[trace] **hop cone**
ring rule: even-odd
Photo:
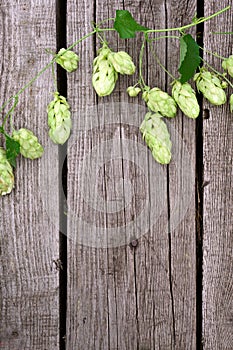
[[[138,87],[129,86],[127,89],[127,92],[130,97],[136,97],[141,91],[142,90]]]
[[[79,57],[77,54],[72,51],[65,51],[67,50],[63,48],[58,52],[58,56],[59,54],[63,54],[62,55],[56,58],[56,63],[57,63],[63,67],[66,71],[71,72],[75,71],[78,67]],[[61,53],[65,52],[64,53],[64,54]]]
[[[221,82],[219,78],[213,74],[207,71],[201,71],[200,73],[196,73],[194,77],[198,91],[202,92],[203,96],[207,99],[209,100],[209,102],[215,105],[221,105],[225,103],[226,101],[226,95],[222,87],[222,86]]]
[[[143,98],[147,104],[147,105],[151,110],[155,112],[159,112],[162,115],[168,117],[175,117],[177,109],[175,100],[167,93],[165,92],[156,87],[152,89],[143,93]]]
[[[39,142],[38,143],[38,139],[33,133],[33,132],[27,129],[23,128],[22,128],[17,131],[14,131],[12,135],[15,141],[19,142],[20,146],[20,152],[23,156],[27,158],[34,159],[41,157],[43,153],[43,148]]]
[[[50,129],[49,131],[49,135],[52,141],[57,144],[63,144],[66,142],[70,135],[71,126],[72,126],[69,109],[70,107],[65,97],[61,96],[60,96],[58,92],[54,92],[54,100],[49,104],[47,109],[48,115],[48,125]]]
[[[197,118],[200,112],[200,108],[196,97],[195,91],[194,91],[189,83],[186,83],[182,84],[178,81],[176,81],[173,86],[172,93],[172,95],[179,107],[185,115],[189,117],[194,119]]]
[[[0,148],[0,195],[5,195],[11,192],[14,186],[14,179],[13,170],[11,166],[6,157],[6,153],[4,149],[1,146]]]
[[[222,62],[222,66],[224,70],[226,70],[231,77],[233,77],[233,55],[230,56]]]
[[[153,114],[152,112],[148,112],[145,116],[144,120],[141,125],[140,130],[142,133],[147,145],[150,149],[155,160],[162,164],[168,164],[171,159],[171,146],[172,146],[169,133],[167,127],[165,123],[162,119],[162,117],[159,113]]]
[[[108,54],[112,51],[104,46],[103,47],[103,48],[99,50],[99,55],[94,59],[93,64],[93,68],[92,83],[94,88],[96,92],[99,96],[106,96],[111,94],[115,87],[115,84],[117,80],[118,76],[118,75],[109,59],[108,58]]]
[[[111,52],[108,56],[109,61],[111,62],[116,72],[117,72],[123,75],[125,74],[130,75],[134,74],[136,68],[133,62],[131,57],[127,53],[123,51],[120,51],[116,53]]]
[[[230,99],[230,111],[233,112],[233,94],[231,94]]]

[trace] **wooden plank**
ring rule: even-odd
[[[11,194],[0,198],[1,213],[0,218],[1,247],[0,264],[1,268],[0,317],[0,348],[5,350],[20,349],[34,350],[49,349],[54,350],[59,348],[59,275],[55,262],[59,257],[59,229],[55,225],[59,220],[58,183],[58,156],[57,147],[52,147],[48,137],[46,106],[52,98],[53,86],[53,80],[51,74],[45,74],[20,96],[19,104],[15,112],[14,121],[16,128],[23,127],[32,129],[46,149],[42,159],[34,161],[21,158],[17,161],[17,168],[15,172],[15,188]],[[56,50],[56,14],[54,1],[40,0],[35,2],[21,1],[20,2],[8,0],[0,3],[0,45],[1,49],[0,66],[1,83],[0,88],[0,102],[2,103],[15,93],[32,78],[51,59],[45,51],[46,46]]]
[[[180,111],[175,120],[172,121],[172,126],[176,131],[174,143],[174,160],[169,167],[169,192],[170,214],[170,227],[171,231],[170,238],[171,252],[170,250],[171,267],[170,276],[172,299],[173,297],[173,324],[175,336],[175,349],[196,349],[196,245],[196,226],[195,221],[196,217],[195,200],[195,173],[196,151],[195,121],[183,115]],[[194,15],[197,11],[195,2],[182,1],[178,3],[173,1],[169,1],[166,6],[167,16],[167,26],[171,28],[184,25],[190,23]],[[174,76],[178,78],[179,56],[179,43],[177,39],[168,39],[167,52],[167,65]],[[188,31],[195,37],[196,27]],[[173,81],[169,78],[167,84],[169,84]],[[172,91],[169,85],[167,90]],[[194,88],[194,83],[189,82]]]
[[[67,348],[92,349],[194,349],[196,340],[195,299],[196,288],[195,247],[195,177],[193,172],[187,168],[187,162],[195,163],[195,127],[193,121],[180,115],[173,124],[178,131],[177,133],[170,123],[174,145],[174,159],[168,169],[155,163],[150,154],[143,145],[138,129],[146,111],[141,99],[130,100],[125,93],[127,86],[134,84],[136,77],[120,77],[112,96],[102,99],[96,98],[91,86],[91,66],[96,42],[89,40],[76,52],[81,51],[80,71],[68,77],[68,97],[74,111],[75,124],[73,130],[73,138],[70,142],[68,152],[68,282]],[[68,44],[85,34],[91,20],[100,21],[105,18],[114,17],[116,8],[127,8],[138,21],[149,27],[155,28],[185,24],[183,20],[187,15],[191,19],[196,7],[191,4],[176,5],[173,1],[148,2],[122,2],[97,1],[95,6],[68,4]],[[145,76],[151,86],[157,85],[164,89],[171,83],[149,55],[145,60]],[[137,64],[140,48],[139,34],[137,40],[119,41],[115,32],[106,36],[110,46],[115,50],[125,50],[131,54]],[[156,44],[158,53],[163,63],[168,63],[174,73],[178,65],[178,58],[174,60],[174,52],[178,47],[177,42],[168,45],[168,57],[166,57],[166,42],[161,40]],[[188,211],[184,210],[184,204],[180,201],[187,188],[193,196],[189,192]],[[168,235],[168,195],[170,201],[172,234]],[[103,236],[104,228],[107,228],[107,242],[98,238]],[[93,170],[88,172],[87,163],[94,162]],[[115,241],[109,241],[115,228]],[[98,112],[92,105],[98,103]],[[174,13],[180,14],[174,21]],[[190,178],[185,175],[188,169]],[[111,214],[111,207],[116,210]],[[85,133],[88,128],[93,129]]]
[[[233,288],[232,269],[232,253],[233,249],[232,240],[232,213],[233,209],[232,180],[232,153],[233,145],[232,116],[230,113],[228,104],[221,107],[215,107],[204,100],[204,106],[206,110],[205,117],[203,122],[204,152],[204,179],[203,228],[203,339],[204,349],[211,349],[228,350],[232,349],[233,340],[232,325],[232,292]],[[223,32],[232,30],[233,18],[232,9],[224,14],[205,24],[205,40],[204,42],[206,49],[219,53],[222,57],[227,57],[232,54],[232,47],[233,41],[231,35],[211,35],[210,33],[216,31],[221,31]],[[214,1],[208,1],[205,5],[205,14],[206,16],[228,5],[232,2],[224,0],[218,3]],[[218,59],[206,54],[205,57],[210,64],[221,71],[221,61]],[[232,89],[227,90],[228,97],[232,92]]]

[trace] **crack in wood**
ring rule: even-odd
[[[167,200],[168,220],[168,233],[169,251],[168,255],[169,263],[169,273],[168,271],[169,277],[169,283],[171,300],[172,314],[173,337],[174,344],[173,345],[174,350],[176,347],[176,321],[174,305],[173,287],[172,270],[172,243],[171,236],[170,217],[170,199],[169,180],[169,165],[167,168]]]
[[[204,188],[203,177],[203,119],[209,119],[209,110],[203,110],[203,99],[202,95],[197,95],[198,101],[200,108],[200,113],[199,117],[196,122],[196,190],[196,197],[195,201],[196,205],[196,350],[203,350],[202,333],[202,300],[203,278],[203,274],[202,270],[203,266],[203,202],[203,192]],[[204,33],[204,26],[205,25],[201,24],[196,27],[196,39],[198,44],[202,47],[204,47],[203,37]],[[204,8],[202,4],[201,0],[197,0],[197,18],[204,17]],[[204,51],[200,50],[200,55],[203,59],[203,52]]]
[[[67,146],[65,145],[59,147],[59,180],[60,178],[63,186],[59,186],[59,225],[60,229],[59,238],[59,260],[62,267],[59,271],[59,333],[60,345],[59,343],[60,350],[66,350],[66,326],[67,304],[67,217],[65,214],[66,210],[62,192],[64,192],[67,197]],[[56,18],[57,40],[57,53],[62,48],[67,46],[66,39],[66,11],[67,5],[66,0],[56,0]],[[57,66],[57,84],[59,93],[66,98],[67,95],[67,78],[65,70],[58,65]]]
[[[167,207],[168,229],[168,238],[169,250],[168,257],[169,261],[168,263],[169,273],[168,271],[169,277],[169,284],[171,301],[172,315],[172,322],[173,336],[173,340],[174,344],[172,345],[175,350],[176,344],[176,321],[174,305],[173,285],[172,272],[172,244],[171,237],[170,216],[170,199],[169,178],[169,166],[167,166]],[[165,0],[164,3],[165,23],[166,29],[168,26],[168,18],[167,1]],[[165,66],[167,66],[168,62],[168,45],[167,40],[166,38],[165,53]],[[167,92],[168,85],[167,76],[166,74],[166,76],[165,88]]]
[[[137,282],[137,276],[136,259],[136,253],[135,249],[133,253],[134,263],[134,278],[135,296],[135,317],[136,321],[137,337],[137,350],[139,350],[140,342],[139,322],[138,313],[138,299]]]

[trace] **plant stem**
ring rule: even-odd
[[[55,63],[56,59],[62,55],[67,51],[70,50],[80,43],[82,41],[86,39],[96,33],[96,30],[93,30],[93,31],[87,34],[78,40],[66,49],[67,50],[60,54],[57,54],[45,67],[40,70],[34,78],[33,78],[25,85],[13,96],[11,96],[5,103],[4,102],[0,108],[0,112],[14,99],[18,98],[20,94],[21,94],[37,80],[43,73]],[[13,110],[11,109],[10,109],[5,118],[2,126],[4,127],[6,120],[9,115],[9,112]],[[16,107],[14,106],[13,106],[14,108]]]
[[[53,78],[55,91],[58,91],[57,82],[56,76],[55,73],[54,64],[52,64],[52,76]]]
[[[230,9],[231,7],[230,5],[213,14],[207,17],[202,18],[193,23],[180,27],[170,28],[164,29],[148,30],[144,33],[154,33],[159,32],[176,31],[182,31],[191,27],[209,20],[217,16]]]
[[[157,38],[151,39],[146,40],[149,42],[151,42],[156,41],[160,39],[169,38],[174,38],[179,40],[180,38],[180,36],[177,36],[173,35],[175,36],[166,35],[165,36],[161,36]]]
[[[13,112],[18,103],[18,96],[15,96],[14,98],[15,100],[13,105],[7,113],[3,121],[2,128],[4,129],[5,124],[9,115],[12,115]]]
[[[43,69],[39,71],[37,75],[31,80],[21,89],[19,91],[16,95],[18,96],[23,92],[31,85],[55,62],[57,58],[64,54],[66,52],[70,50],[80,43],[82,41],[86,39],[92,35],[96,33],[96,30],[93,31],[87,34],[78,40],[66,49],[66,51],[62,52],[62,53],[55,56]]]
[[[140,84],[142,89],[144,89],[146,85],[143,78],[142,71],[142,64],[144,51],[146,39],[145,36],[140,50],[139,61],[139,84]]]
[[[101,29],[97,26],[93,31],[87,34],[75,42],[64,51],[63,53],[55,55],[51,61],[43,68],[39,71],[35,77],[33,78],[24,86],[13,96],[12,96],[5,102],[0,107],[0,112],[13,100],[18,101],[18,97],[29,87],[49,68],[55,63],[56,59],[67,51],[72,49],[81,42],[91,36],[97,33],[111,31],[115,31],[115,28],[105,28]],[[141,47],[140,54],[139,66],[140,84],[146,86],[142,74],[142,62],[145,44],[146,41],[148,41],[151,47],[151,44],[147,36],[149,33],[153,33],[173,31],[177,31],[181,32],[184,30],[211,19],[230,9],[232,6],[227,6],[219,11],[205,18],[201,18],[190,24],[181,27],[150,30],[144,31],[144,40]],[[6,115],[4,119],[2,127],[5,125],[7,118],[13,111],[17,103],[15,102],[13,106]],[[166,72],[170,77],[174,78],[166,69],[161,63],[155,53],[154,55],[156,59],[159,64]],[[114,20],[114,18],[109,18],[111,19],[103,20],[100,24],[104,23],[110,20]],[[159,38],[165,38],[169,36],[164,36]],[[232,34],[230,32],[225,34]],[[224,77],[225,80],[229,80],[228,79]]]
[[[177,80],[176,79],[166,68],[161,62],[158,57],[154,50],[152,45],[151,42],[147,42],[149,43],[149,46],[151,50],[152,54],[159,65],[173,80]]]
[[[214,56],[215,57],[216,57],[222,60],[225,60],[226,58],[217,54],[217,53],[209,51],[209,50],[202,48],[204,47],[199,46],[200,49],[209,54]]]
[[[212,32],[212,34],[231,34],[232,36],[233,32]]]
[[[109,18],[104,20],[103,20],[95,25],[97,26],[95,27],[98,27],[103,24],[109,21],[114,20],[116,19],[114,18]]]
[[[82,41],[86,39],[92,35],[96,33],[96,30],[93,31],[87,34],[78,40],[70,46],[61,54],[57,54],[45,67],[40,70],[34,78],[33,78],[24,86],[13,96],[0,107],[0,111],[13,99],[21,94],[37,80],[48,68],[53,65],[56,59],[62,55],[67,51],[70,50],[80,43]]]
[[[233,87],[233,85],[229,79],[225,77],[225,75],[219,72],[215,69],[203,59],[202,60],[206,66],[219,76],[227,82],[232,89]]]

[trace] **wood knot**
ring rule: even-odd
[[[137,239],[133,239],[130,243],[129,245],[131,249],[136,249],[136,248],[138,245],[138,240]]]

